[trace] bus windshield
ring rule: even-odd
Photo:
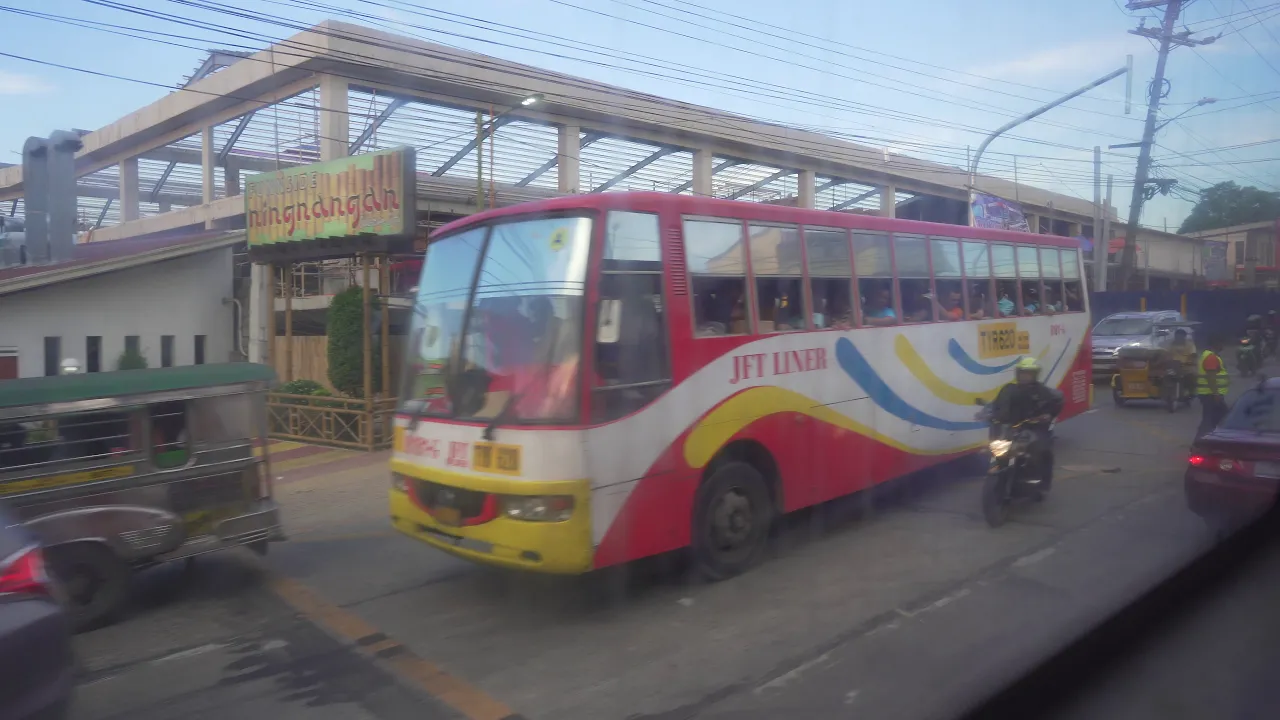
[[[513,221],[473,228],[436,241],[429,246],[417,294],[401,402],[406,411],[427,416],[497,420],[503,422],[573,420],[576,408],[586,269],[592,223],[591,218],[570,216]]]

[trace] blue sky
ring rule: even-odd
[[[307,24],[332,16],[669,97],[778,122],[848,135],[901,152],[963,166],[966,149],[1008,119],[1123,64],[1126,53],[1135,55],[1134,113],[1124,116],[1122,79],[1020,128],[991,145],[982,170],[1009,177],[1016,154],[1020,180],[1091,200],[1091,148],[1140,138],[1143,91],[1154,69],[1155,53],[1148,41],[1126,33],[1144,14],[1123,12],[1121,0],[1061,2],[918,0],[912,3],[730,0],[434,0],[225,0],[224,4]],[[210,11],[176,0],[0,0],[0,6],[147,29],[150,40],[124,37],[0,10],[0,51],[166,86],[120,81],[0,56],[0,161],[15,162],[25,137],[59,128],[96,129],[160,97],[201,62],[204,48],[260,46],[260,41],[235,36],[240,29],[280,38],[291,29]],[[1194,109],[1159,133],[1155,155],[1186,188],[1224,180],[1280,190],[1279,149],[1280,114],[1280,3],[1264,0],[1193,0],[1182,16],[1197,37],[1226,33],[1216,44],[1171,55],[1166,116],[1180,113],[1201,97],[1220,98],[1216,104]],[[1147,204],[1143,224],[1175,228],[1192,206],[1184,199],[1159,197]],[[1126,209],[1136,150],[1105,155],[1106,172],[1117,176],[1116,205]],[[684,66],[661,77],[626,70],[618,52],[655,58]],[[476,27],[479,19],[595,45],[570,48],[514,36],[510,28]],[[135,7],[226,27],[228,31],[192,28],[103,5]],[[769,95],[729,87],[743,79],[769,85]],[[1253,147],[1204,151],[1258,142]],[[193,37],[166,39],[157,32]]]

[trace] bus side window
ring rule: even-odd
[[[806,250],[810,288],[813,306],[812,313],[812,327],[819,329],[833,328],[847,330],[853,327],[853,309],[851,293],[852,275],[849,243],[846,231],[840,230],[805,227],[803,231]]]
[[[755,279],[758,310],[759,332],[764,333],[803,330],[806,326],[803,296],[800,238],[797,228],[749,225],[749,233],[752,273]]]
[[[670,383],[669,351],[662,293],[663,280],[658,219],[654,214],[614,211],[608,214],[605,254],[600,281],[595,348],[595,380],[592,393],[591,414],[593,422],[604,422],[622,417],[645,406],[664,391]]]
[[[1049,315],[1064,312],[1059,250],[1055,247],[1041,247],[1040,252],[1040,262],[1043,288],[1042,293],[1043,311]]]
[[[959,242],[949,238],[930,238],[931,263],[934,280],[936,311],[940,320],[951,321],[958,321],[966,319],[964,307],[962,287]]]
[[[746,265],[743,238],[743,224],[736,221],[718,221],[684,220],[684,240],[692,293],[695,337],[704,337],[747,334],[750,330],[749,304],[747,298]]]
[[[998,317],[995,302],[994,290],[991,278],[991,257],[987,244],[980,241],[964,241],[962,245],[964,272],[967,280],[965,289],[968,310],[970,319],[986,319]]]
[[[1021,292],[1022,314],[1027,315],[1043,314],[1043,300],[1040,295],[1040,268],[1037,247],[1029,245],[1020,245],[1016,247],[1018,274]]]
[[[934,319],[932,295],[929,271],[928,249],[927,240],[921,236],[899,234],[894,236],[894,252],[903,322],[910,323],[930,322]]]
[[[893,297],[892,260],[892,251],[888,234],[881,233],[855,231],[853,235],[854,260],[861,311],[861,325],[866,326],[886,326],[898,324],[898,318]]]
[[[991,254],[992,272],[996,279],[996,309],[1000,317],[1008,317],[1017,315],[1018,309],[1017,267],[1015,261],[1013,245],[993,244],[989,246]]]
[[[1075,249],[1061,251],[1063,278],[1063,305],[1066,312],[1082,312],[1084,308],[1082,289],[1080,278],[1079,251]]]

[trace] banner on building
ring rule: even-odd
[[[1227,256],[1228,245],[1226,241],[1218,241],[1206,240],[1203,244],[1202,252],[1204,276],[1206,280],[1212,282],[1234,280],[1233,276],[1228,269]]]
[[[1013,230],[1024,232],[1030,232],[1029,224],[1018,203],[995,196],[977,192],[970,192],[970,201],[972,226],[981,228]]]
[[[415,151],[411,148],[398,148],[254,175],[246,179],[244,189],[247,241],[250,248],[354,236],[413,239],[415,233],[416,190]]]

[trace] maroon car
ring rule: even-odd
[[[1272,507],[1280,489],[1280,378],[1267,380],[1248,390],[1237,400],[1227,417],[1214,431],[1196,440],[1191,450],[1184,482],[1186,498],[1190,509],[1219,531],[1225,531],[1249,521]]]

